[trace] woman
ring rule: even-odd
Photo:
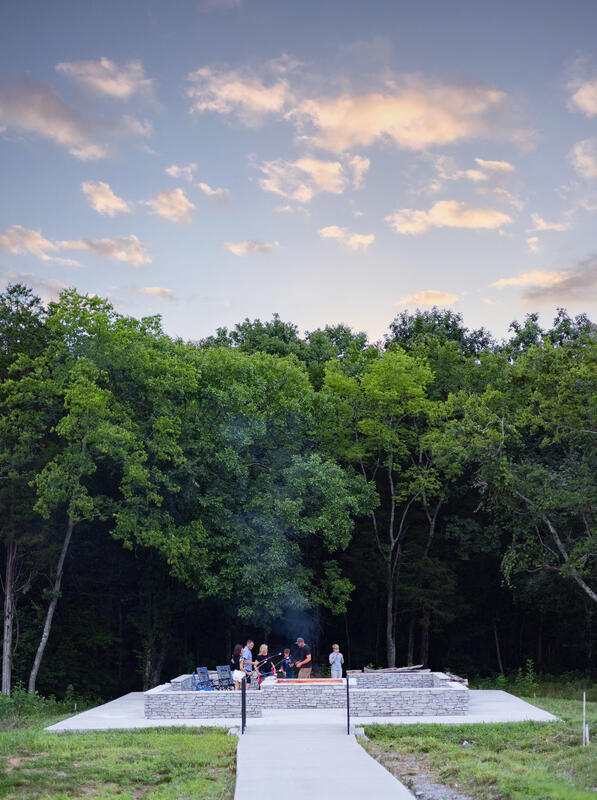
[[[242,682],[245,678],[245,672],[243,668],[244,664],[244,660],[242,656],[242,645],[236,644],[234,648],[231,660],[231,665],[232,675],[235,686],[235,690],[240,690]]]
[[[259,649],[259,653],[257,657],[257,667],[260,683],[265,677],[270,677],[274,674],[274,669],[271,660],[268,656],[268,644],[262,644]]]

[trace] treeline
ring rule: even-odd
[[[341,324],[300,335],[296,327],[280,320],[245,322],[199,342],[175,341],[162,332],[159,317],[137,320],[117,314],[107,301],[67,291],[47,307],[25,286],[13,285],[0,296],[0,484],[2,585],[4,596],[2,691],[9,694],[15,682],[62,696],[71,684],[77,693],[107,697],[153,685],[200,664],[227,663],[232,645],[246,636],[283,643],[301,634],[310,637],[316,661],[324,661],[331,641],[340,641],[349,666],[421,664],[472,674],[509,671],[530,659],[544,672],[595,669],[597,589],[596,474],[597,458],[597,333],[584,314],[572,320],[562,309],[549,330],[541,330],[536,314],[513,326],[510,341],[497,344],[484,330],[468,331],[457,313],[435,309],[395,318],[383,343],[374,344]]]

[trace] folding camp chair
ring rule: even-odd
[[[235,686],[231,671],[230,666],[227,665],[223,666],[217,666],[216,668],[218,676],[218,681],[217,688],[221,690],[227,690],[234,689]]]
[[[210,677],[209,672],[207,667],[197,667],[195,675],[195,689],[198,691],[210,691],[218,688]]]

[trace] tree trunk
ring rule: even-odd
[[[407,666],[410,666],[414,664],[414,656],[415,634],[415,630],[416,616],[414,610],[411,614],[409,625],[408,647],[407,654]]]
[[[16,593],[15,586],[15,575],[17,546],[13,537],[7,543],[6,566],[4,584],[4,592],[5,596],[4,603],[3,643],[2,662],[2,693],[9,697],[11,693],[12,663],[12,647],[16,606],[15,597]]]
[[[145,654],[145,665],[143,675],[143,691],[147,691],[148,689],[152,688],[151,683],[151,678],[153,670],[153,648],[150,644],[146,649]]]
[[[396,667],[396,649],[394,629],[394,586],[393,577],[389,568],[388,570],[388,579],[386,605],[386,645],[387,667]]]
[[[152,687],[157,686],[160,682],[162,672],[170,644],[170,638],[168,635],[164,641],[154,667],[151,674],[152,682]]]
[[[501,655],[497,625],[497,621],[495,618],[493,621],[493,627],[494,635],[496,650],[497,659],[499,670],[501,675],[504,675],[504,670]]]
[[[73,532],[74,522],[69,517],[65,536],[57,567],[57,571],[53,589],[52,596],[48,609],[41,639],[38,647],[29,679],[28,687],[28,691],[32,693],[35,692],[38,673],[49,636],[53,617],[59,597],[65,559]]]
[[[430,622],[430,613],[428,609],[425,609],[421,624],[421,631],[420,654],[419,661],[424,667],[428,667],[429,657]]]

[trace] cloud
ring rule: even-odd
[[[597,77],[582,84],[574,93],[570,99],[569,104],[569,109],[581,111],[588,117],[593,117],[597,115]]]
[[[135,267],[140,267],[152,261],[142,243],[135,234],[127,237],[109,238],[96,240],[84,239],[70,240],[57,242],[58,248],[81,250],[85,250],[103,258],[126,262]]]
[[[530,232],[535,231],[555,231],[560,232],[569,230],[572,224],[570,220],[563,222],[549,222],[545,220],[537,213],[533,213],[531,216],[533,227],[527,230]]]
[[[485,172],[481,170],[471,169],[464,171],[463,175],[470,180],[474,182],[480,182],[489,180],[489,175]]]
[[[193,174],[197,168],[197,163],[190,163],[185,166],[181,166],[173,165],[165,169],[165,172],[172,177],[177,178],[182,178],[188,182],[192,182],[194,176]]]
[[[432,146],[451,144],[464,140],[506,132],[507,125],[504,119],[507,95],[494,87],[481,84],[433,83],[423,78],[410,76],[398,83],[393,81],[382,91],[374,91],[360,94],[345,92],[336,97],[302,100],[287,115],[303,127],[311,127],[313,133],[305,137],[316,146],[334,152],[342,152],[353,148],[372,145],[375,141],[388,141],[401,149],[422,150]]]
[[[43,261],[50,261],[72,266],[80,266],[77,261],[55,257],[47,254],[65,249],[80,250],[86,250],[104,258],[113,259],[130,263],[134,266],[141,266],[151,261],[141,241],[134,235],[109,239],[92,240],[88,239],[67,240],[53,242],[43,237],[39,231],[33,231],[17,225],[9,228],[0,236],[0,249],[13,254],[31,254]]]
[[[173,302],[177,300],[177,298],[172,290],[167,288],[159,287],[141,287],[135,290],[137,294],[143,294],[164,299]]]
[[[215,188],[210,187],[207,183],[201,182],[197,184],[198,189],[199,188],[208,196],[214,199],[219,202],[227,202],[230,198],[230,190],[225,188]]]
[[[375,234],[369,234],[366,235],[354,233],[343,227],[335,226],[328,226],[318,230],[320,237],[326,239],[331,238],[339,241],[344,245],[354,250],[366,250],[375,239]]]
[[[577,303],[597,302],[597,255],[592,255],[566,270],[548,271],[539,270],[527,272],[511,278],[503,278],[491,285],[497,288],[520,287],[524,289],[520,299],[529,303]]]
[[[131,60],[121,67],[108,58],[103,57],[98,61],[86,61],[64,62],[58,63],[55,68],[57,72],[70,78],[90,89],[97,94],[126,101],[135,95],[153,95],[153,80],[145,77],[142,63],[138,60]]]
[[[301,206],[293,206],[289,204],[285,205],[276,207],[275,211],[278,213],[292,214],[298,217],[307,220],[311,215],[309,210]]]
[[[8,228],[0,237],[0,250],[15,255],[30,254],[43,261],[60,263],[69,266],[80,266],[76,260],[61,258],[48,253],[56,253],[59,249],[58,245],[42,236],[41,232],[27,229],[19,225],[15,225]]]
[[[566,271],[555,271],[533,270],[511,278],[503,278],[491,284],[492,287],[500,288],[504,288],[512,286],[528,286],[544,288],[549,288],[558,285],[566,278]]]
[[[521,199],[517,197],[502,187],[482,187],[477,190],[478,195],[479,194],[492,197],[498,201],[512,206],[518,210],[522,210],[524,203]]]
[[[189,224],[192,223],[195,206],[186,196],[181,188],[177,188],[172,190],[162,192],[151,200],[145,202],[146,205],[152,208],[154,214],[173,222]]]
[[[335,96],[313,96],[314,92],[290,84],[285,74],[299,65],[287,59],[284,71],[275,69],[271,61],[259,70],[220,70],[206,66],[188,74],[187,96],[192,100],[191,111],[195,113],[210,111],[225,115],[234,115],[245,125],[257,127],[268,117],[287,120],[297,127],[300,139],[315,147],[338,153],[372,145],[378,141],[389,142],[400,148],[421,151],[433,146],[450,144],[478,137],[502,137],[528,144],[529,132],[512,129],[507,94],[493,86],[477,83],[438,83],[413,75],[385,81],[382,88],[364,92],[346,90]]]
[[[527,238],[527,245],[529,250],[533,253],[538,253],[540,250],[540,241],[537,236]]]
[[[114,216],[120,213],[128,213],[132,210],[126,201],[114,194],[108,184],[100,181],[88,181],[81,184],[81,188],[92,208],[100,214],[110,216]]]
[[[135,136],[147,137],[152,135],[153,131],[153,125],[147,120],[141,121],[131,115],[124,115],[122,118],[122,124],[125,132]]]
[[[191,112],[196,113],[210,111],[222,114],[234,114],[248,127],[258,127],[267,115],[279,114],[283,111],[291,96],[289,84],[285,78],[276,77],[269,85],[265,84],[261,77],[249,70],[218,71],[208,67],[203,67],[188,74],[187,79],[190,84],[185,93],[192,101]]]
[[[385,217],[386,222],[399,233],[415,235],[425,232],[433,227],[448,227],[478,229],[495,229],[512,221],[508,215],[495,209],[474,207],[463,202],[453,201],[440,201],[434,204],[428,211],[409,209],[400,209]]]
[[[353,171],[353,184],[355,188],[358,188],[362,182],[364,174],[370,167],[370,161],[368,158],[356,155],[350,159],[349,164]]]
[[[597,255],[593,255],[579,262],[571,268],[562,272],[544,273],[548,276],[552,274],[553,280],[526,283],[527,288],[522,295],[523,301],[531,303],[570,303],[575,302],[584,304],[597,301]]]
[[[465,179],[477,184],[490,184],[490,186],[479,187],[476,193],[488,194],[493,191],[498,191],[496,184],[502,183],[516,171],[516,167],[509,162],[475,158],[476,168],[462,169],[453,157],[444,155],[438,155],[434,156],[424,153],[423,160],[431,159],[437,175],[436,179],[426,181],[422,188],[410,191],[415,194],[434,194],[444,189],[444,181],[456,181]],[[508,195],[507,191],[503,189],[504,194]]]
[[[1,274],[0,279],[6,283],[22,283],[40,292],[40,298],[44,304],[58,300],[60,293],[70,287],[65,283],[55,279],[43,279],[32,273],[17,273],[8,271]]]
[[[501,174],[511,174],[516,171],[516,167],[509,162],[503,161],[486,160],[478,158],[475,158],[476,163],[485,171]]]
[[[573,111],[579,111],[589,118],[597,116],[597,75],[589,60],[586,56],[580,56],[568,65],[569,79],[567,85],[568,90],[572,93],[568,103],[568,110]]]
[[[24,77],[8,84],[0,90],[0,125],[34,134],[51,141],[65,148],[70,154],[83,161],[105,158],[108,152],[106,145],[97,141],[96,133],[91,125],[85,121],[72,109],[66,104],[55,90],[46,84]]]
[[[259,167],[264,176],[259,182],[262,189],[294,200],[300,203],[307,203],[317,194],[321,192],[340,194],[345,190],[349,183],[349,179],[340,161],[326,161],[307,156],[292,162],[281,159],[262,163]]]
[[[256,240],[251,239],[238,242],[223,242],[222,246],[230,252],[237,256],[243,256],[254,253],[266,255],[273,253],[278,248],[278,242],[266,243]]]
[[[588,180],[597,178],[597,137],[593,137],[579,142],[572,148],[569,154],[569,158],[576,171],[584,178]]]
[[[435,290],[427,290],[401,298],[397,301],[397,305],[420,306],[431,306],[438,305],[442,306],[451,305],[459,300],[458,296],[454,294]]]

